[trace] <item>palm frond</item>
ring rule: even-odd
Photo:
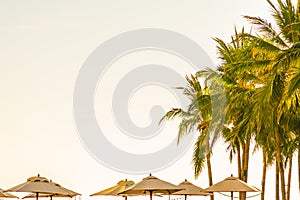
[[[199,122],[199,118],[197,118],[197,116],[195,117],[185,118],[184,117],[181,121],[178,127],[178,137],[177,144],[179,144],[182,137],[190,133],[195,129]]]
[[[180,118],[188,114],[185,112],[180,108],[173,108],[169,111],[160,119],[159,124],[160,125],[163,121],[168,120],[174,120],[176,118]]]
[[[197,178],[203,170],[205,163],[206,159],[206,155],[205,138],[206,138],[204,134],[198,136],[197,140],[194,145],[193,157],[192,161],[194,168],[194,172],[195,178]]]
[[[294,76],[290,76],[292,77],[289,81],[288,80],[289,84],[288,90],[286,95],[287,97],[291,97],[294,96],[295,93],[300,90],[300,64],[296,66],[291,70],[293,75]]]
[[[284,47],[288,47],[288,46],[285,42],[280,36],[280,34],[275,31],[270,23],[266,20],[259,17],[244,16],[244,18],[248,20],[252,24],[258,26],[258,31],[263,33],[264,36],[268,38],[271,38],[271,41],[276,43]]]

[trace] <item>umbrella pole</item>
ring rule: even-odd
[[[183,195],[185,196],[185,200],[187,200],[187,195]]]
[[[124,196],[124,200],[127,200],[127,196]]]
[[[39,193],[37,191],[36,196],[36,200],[38,200]]]
[[[150,200],[152,200],[152,192],[154,192],[150,190]]]
[[[231,192],[231,200],[233,200],[233,192]]]

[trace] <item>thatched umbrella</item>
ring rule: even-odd
[[[118,182],[115,186],[111,187],[108,188],[95,193],[90,195],[91,196],[100,196],[104,195],[109,196],[124,196],[125,198],[125,200],[127,200],[127,195],[118,194],[124,191],[129,187],[135,184],[134,183],[134,182],[130,180],[125,179]]]
[[[68,194],[69,195],[63,194],[51,194],[43,193],[45,194],[41,193],[40,192],[39,197],[50,197],[51,200],[53,196],[54,197],[70,197],[70,198],[80,195],[82,195],[69,189],[65,188],[58,184],[50,180],[50,183],[57,187],[58,187],[63,190],[65,190]],[[36,194],[32,194],[34,193],[30,194],[29,194],[22,198],[22,199],[31,198],[35,198],[36,196]]]
[[[64,188],[60,187],[59,187],[51,182],[46,178],[44,177],[40,177],[39,173],[38,176],[31,177],[27,179],[27,181],[23,183],[9,189],[6,191],[13,192],[28,192],[35,193],[36,197],[37,200],[38,200],[39,194],[43,194],[62,195],[71,195],[72,193]]]
[[[203,190],[203,191],[208,192],[230,192],[231,194],[231,200],[233,200],[233,192],[260,192],[260,190],[255,187],[249,185],[245,182],[236,177],[235,177],[232,176],[227,178],[222,181],[215,184]]]
[[[164,181],[155,177],[150,174],[149,176],[145,178],[141,181],[133,185],[120,194],[139,195],[143,195],[149,193],[150,199],[151,200],[152,200],[152,195],[155,194],[167,194],[169,195],[175,192],[184,189],[179,187],[166,181]]]
[[[206,192],[203,191],[203,188],[197,186],[193,184],[185,179],[185,181],[184,181],[177,186],[184,189],[179,191],[178,191],[172,194],[173,195],[184,195],[185,199],[186,200],[188,195],[191,196],[202,196],[213,195],[212,193]]]

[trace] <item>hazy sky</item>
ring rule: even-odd
[[[238,31],[244,25],[247,29],[251,29],[241,15],[259,16],[270,19],[270,9],[265,0],[243,0],[179,1],[175,0],[155,1],[136,0],[120,1],[30,1],[11,1],[0,1],[0,61],[1,71],[0,76],[1,102],[0,127],[1,141],[0,149],[2,153],[0,180],[0,187],[6,189],[24,181],[30,176],[40,174],[83,194],[84,199],[90,194],[109,186],[113,185],[121,179],[127,178],[136,181],[140,180],[148,174],[135,175],[117,172],[100,164],[85,150],[77,133],[73,115],[73,93],[77,76],[84,62],[93,50],[110,38],[121,33],[141,28],[158,28],[171,30],[182,34],[199,44],[207,53],[216,65],[219,61],[216,54],[216,44],[212,38],[219,37],[228,42],[236,24]],[[193,180],[193,172],[190,164],[192,148],[182,158],[170,166],[152,174],[177,184],[187,178],[192,182],[203,187],[207,187],[207,176],[205,172],[197,180]],[[234,165],[230,166],[227,156],[224,152],[225,147],[220,144],[216,149],[212,161],[214,172],[214,182],[220,181],[232,173],[236,173]],[[115,69],[123,65],[133,66],[147,63],[172,63],[174,58],[150,52],[150,58],[145,51],[142,55],[137,54],[130,58],[124,59],[115,64]],[[258,155],[254,155],[256,163],[250,163],[249,182],[260,188],[261,162]],[[148,123],[146,118],[137,119],[143,112],[142,106],[136,108],[130,104],[132,119],[142,126]],[[120,78],[123,74],[116,74],[116,70],[111,72],[103,81],[108,85]],[[296,163],[295,165],[293,183],[293,193],[297,195]],[[273,180],[274,170],[270,169],[267,183],[275,187]],[[101,103],[94,106],[102,117],[110,116],[109,112],[101,113]],[[165,137],[176,137],[175,123]],[[122,139],[117,141],[116,137],[111,137],[120,147],[127,148]],[[142,91],[136,95],[136,101],[145,101]],[[155,149],[160,147],[162,140],[157,138]],[[110,98],[109,88],[105,88],[103,93]],[[274,190],[268,190],[268,196],[274,198]],[[175,99],[163,102],[165,106],[171,102],[176,105]],[[167,92],[160,101],[171,98]],[[182,73],[194,73],[187,68]],[[107,128],[114,127],[114,124],[106,123]],[[152,104],[151,98],[147,98],[146,103]],[[152,145],[148,145],[145,149],[149,149]],[[148,87],[149,92],[153,91]]]

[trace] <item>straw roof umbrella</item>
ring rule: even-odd
[[[233,192],[260,192],[260,190],[255,187],[249,185],[245,182],[236,177],[235,177],[232,176],[227,178],[222,181],[215,184],[203,190],[203,191],[210,192],[230,192],[231,194],[231,199],[233,200]]]
[[[185,199],[186,200],[188,195],[191,196],[203,196],[212,195],[212,194],[208,192],[204,192],[202,188],[195,185],[185,179],[186,180],[182,182],[177,186],[184,189],[179,191],[178,191],[172,194],[173,195],[184,195]]]
[[[50,179],[50,183],[57,187],[58,187],[63,190],[64,190],[69,193],[68,195],[64,194],[53,194],[41,193],[40,192],[39,197],[50,197],[51,200],[52,198],[53,197],[70,197],[70,198],[80,195],[82,195],[69,189],[65,188],[58,184],[54,182],[53,183]],[[31,198],[35,198],[36,196],[36,194],[29,194],[22,198],[22,199]]]
[[[5,191],[0,188],[0,198],[18,198],[18,197],[14,195],[7,192],[3,192]]]
[[[182,189],[177,186],[166,181],[164,181],[155,177],[150,174],[149,176],[145,178],[141,181],[133,185],[120,194],[128,194],[143,195],[149,193],[150,199],[151,200],[152,200],[152,195],[156,193],[161,194],[171,194]]]
[[[28,192],[35,193],[36,195],[36,199],[38,200],[39,195],[40,193],[44,194],[69,195],[71,194],[71,192],[59,187],[56,185],[50,182],[47,178],[43,177],[40,177],[39,175],[37,176],[31,177],[27,179],[27,181],[23,183],[9,189],[6,191],[15,192]]]
[[[125,200],[127,200],[127,195],[124,195],[118,194],[124,191],[129,187],[135,184],[134,183],[134,182],[130,180],[125,179],[118,182],[115,186],[111,187],[108,188],[103,190],[90,195],[91,196],[100,196],[104,195],[111,196],[124,196],[125,198]]]

